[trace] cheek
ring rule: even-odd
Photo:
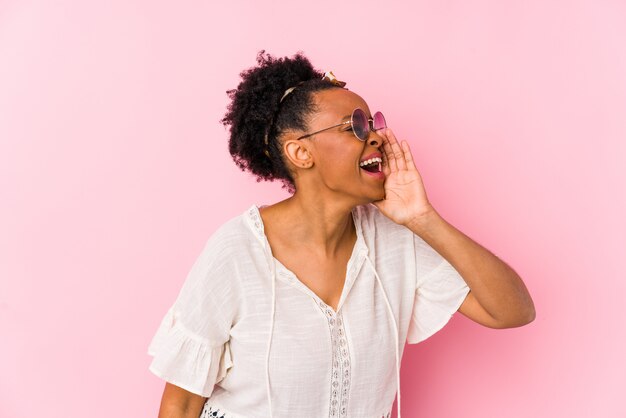
[[[324,159],[323,166],[324,173],[332,174],[333,176],[344,177],[353,174],[355,171],[356,164],[354,155],[338,150],[326,156],[328,157]]]
[[[324,157],[322,167],[325,173],[334,173],[346,175],[347,174],[357,172],[358,166],[357,162],[360,156],[361,150],[354,147],[350,147],[345,145],[335,144],[337,145],[324,147]]]

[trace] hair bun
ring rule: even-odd
[[[281,147],[277,139],[285,130],[306,130],[308,117],[313,108],[312,93],[337,86],[337,81],[331,71],[325,74],[315,69],[301,51],[290,57],[277,58],[262,50],[256,56],[257,66],[246,69],[240,73],[241,81],[236,89],[227,90],[227,94],[231,100],[221,121],[223,125],[229,127],[230,135],[228,147],[234,162],[243,170],[251,171],[256,176],[258,181],[264,180],[268,181],[281,180],[284,187],[291,192],[295,191],[295,184],[291,173],[284,161]]]

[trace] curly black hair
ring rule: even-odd
[[[227,112],[221,121],[225,127],[230,125],[229,151],[236,164],[243,170],[247,170],[257,176],[257,182],[280,180],[283,188],[288,190],[292,195],[295,191],[295,184],[292,174],[288,168],[278,139],[282,133],[288,130],[307,130],[308,116],[316,110],[312,93],[338,87],[329,81],[322,79],[323,73],[315,69],[302,52],[298,52],[292,57],[276,58],[262,50],[257,55],[257,66],[240,72],[242,80],[236,89],[228,90],[227,94],[231,100]],[[295,86],[296,88],[280,102],[286,90]],[[267,149],[264,141],[266,133],[268,141]]]

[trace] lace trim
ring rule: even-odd
[[[259,237],[263,237],[264,233],[263,225],[262,220],[258,211],[257,207],[254,205],[248,209],[248,215],[249,217],[252,221],[255,227],[255,230],[259,236]]]
[[[329,417],[333,418],[336,417],[345,418],[347,415],[347,407],[350,387],[351,373],[349,351],[341,311],[336,313],[327,305],[323,302],[319,301],[318,305],[328,320],[329,329],[331,334],[332,356],[331,387],[329,411]]]
[[[329,409],[329,417],[347,418],[347,406],[349,397],[351,377],[351,368],[350,357],[341,310],[337,313],[322,301],[317,304],[327,318],[331,336],[332,354],[331,389],[331,394]],[[255,204],[248,209],[247,213],[255,228],[255,231],[261,239],[264,237],[264,230],[262,220]],[[216,418],[227,418],[225,414],[219,415],[219,409],[214,410],[210,407],[200,418],[218,417]],[[391,418],[391,410],[388,412],[380,418]],[[351,265],[351,274],[355,271],[356,265]]]
[[[207,405],[206,402],[199,418],[227,418],[227,416],[225,413],[221,413],[220,414],[219,409],[215,409],[214,410],[212,406],[209,406],[207,410]]]
[[[205,405],[203,409],[199,418],[228,418],[228,416],[224,413],[220,413],[218,408],[214,410],[212,406],[209,406],[208,410],[206,407],[206,402]],[[386,414],[381,416],[381,418],[390,418],[391,416],[391,411],[390,411]]]

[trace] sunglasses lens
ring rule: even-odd
[[[352,127],[355,134],[360,141],[365,141],[368,135],[369,131],[369,126],[368,119],[364,111],[358,108],[353,111],[352,117]]]
[[[374,114],[373,119],[373,126],[374,130],[377,130],[386,128],[386,121],[382,113],[379,111]]]

